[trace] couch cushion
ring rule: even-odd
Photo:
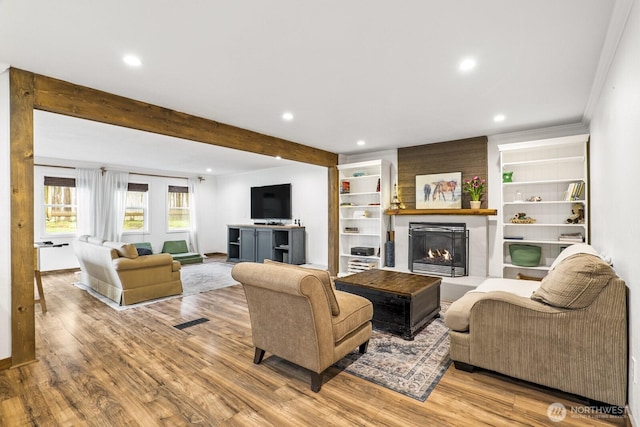
[[[317,277],[323,284],[331,310],[333,316],[336,316],[340,314],[340,306],[336,298],[331,278],[329,272],[325,270],[304,267],[300,267],[295,265],[265,259],[264,264],[276,264],[286,268],[303,270]]]
[[[373,305],[367,298],[341,291],[335,291],[335,296],[341,308],[340,314],[332,317],[332,326],[334,339],[335,343],[338,343],[358,328],[372,319],[373,315]]]
[[[173,258],[178,261],[182,264],[187,264],[202,263],[203,261],[203,256],[198,253],[192,252],[188,252],[186,253],[172,254]]]
[[[113,249],[115,249],[119,256],[131,259],[134,259],[138,257],[138,252],[136,248],[133,244],[118,242],[104,242],[102,245]]]
[[[189,252],[187,244],[185,240],[179,240],[177,241],[165,241],[163,245],[162,252],[172,254],[177,254]]]
[[[444,322],[447,327],[454,331],[465,332],[469,330],[470,317],[471,309],[475,303],[486,295],[486,292],[468,292],[457,300],[453,302],[444,314]]]
[[[573,309],[587,307],[592,303],[615,274],[610,266],[597,256],[584,253],[577,253],[566,258],[547,274],[540,284],[540,288],[535,291],[530,298],[556,307]]]
[[[460,298],[452,303],[446,311],[444,315],[444,322],[446,326],[455,331],[462,332],[468,331],[469,327],[471,310],[475,303],[482,298],[489,292],[499,291],[506,292],[525,298],[530,298],[533,292],[539,288],[540,282],[536,281],[511,279],[507,278],[487,278],[475,289],[468,292]]]
[[[87,243],[98,245],[104,245],[102,244],[106,241],[104,239],[93,236],[89,236],[88,238],[87,236]]]

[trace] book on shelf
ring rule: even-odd
[[[567,189],[564,194],[564,201],[572,201],[579,200],[584,190],[584,181],[579,181],[581,182],[570,183]]]
[[[558,238],[559,241],[575,242],[579,242],[580,243],[585,241],[584,237],[582,233],[578,232],[574,233],[562,233]]]

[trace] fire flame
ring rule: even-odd
[[[430,247],[427,253],[427,258],[432,259],[437,259],[435,258],[441,259],[446,261],[450,261],[451,259],[451,255],[447,248],[442,251],[436,248],[435,254],[431,248]]]

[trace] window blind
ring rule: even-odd
[[[76,187],[76,182],[75,178],[54,177],[46,176],[44,178],[44,185],[47,186],[70,187]]]

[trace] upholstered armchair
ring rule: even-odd
[[[311,391],[318,392],[322,385],[324,371],[333,364],[358,347],[361,354],[365,353],[372,330],[371,321],[373,314],[372,302],[356,295],[334,290],[328,272],[315,269],[310,269],[272,262],[263,264],[246,262],[235,265],[231,276],[242,284],[247,300],[251,322],[252,338],[255,347],[254,364],[260,364],[266,351],[311,371]]]

